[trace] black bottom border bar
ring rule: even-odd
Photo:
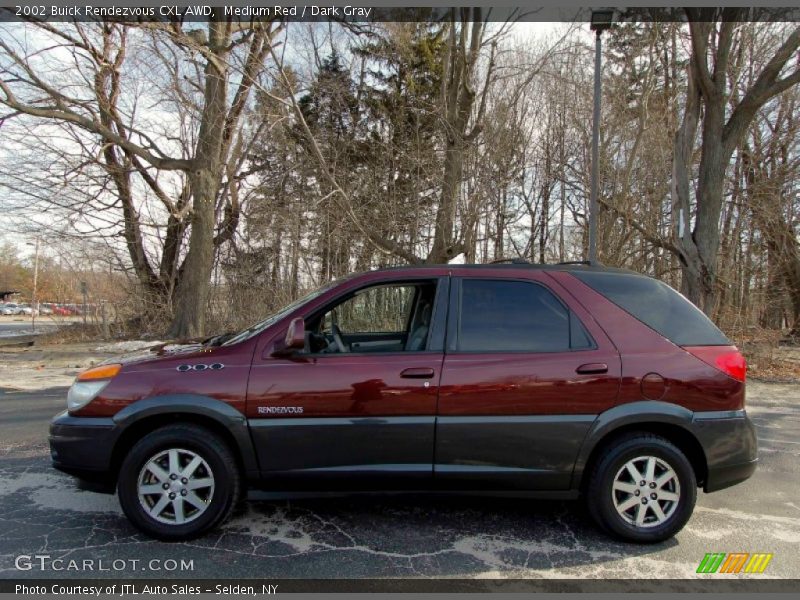
[[[742,576],[714,574],[695,579],[496,579],[428,578],[342,579],[120,579],[108,578],[86,579],[0,579],[0,594],[50,594],[78,596],[108,594],[120,597],[127,595],[183,595],[204,594],[261,595],[288,593],[520,593],[539,592],[562,593],[636,593],[640,592],[697,593],[781,593],[794,592],[800,588],[800,579],[768,579],[758,575]]]

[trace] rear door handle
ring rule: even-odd
[[[604,363],[588,363],[580,366],[576,369],[576,373],[581,374],[600,374],[608,372],[608,365]]]
[[[421,367],[419,368],[408,368],[404,370],[400,373],[400,377],[405,378],[428,379],[434,376],[434,368],[427,368]]]

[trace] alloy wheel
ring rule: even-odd
[[[614,506],[620,517],[628,523],[637,527],[650,528],[663,524],[674,514],[678,507],[681,495],[680,484],[675,470],[663,459],[653,456],[639,456],[627,462],[621,467],[614,478],[611,493]]]
[[[147,514],[152,518],[162,523],[173,525],[183,525],[200,517],[209,508],[214,492],[214,476],[207,462],[195,452],[177,447],[160,451],[149,459],[141,470],[137,482],[137,490],[139,501]]]

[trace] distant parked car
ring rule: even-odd
[[[26,303],[27,304],[20,304],[18,307],[18,312],[17,314],[29,316],[36,315],[38,316],[39,312],[38,310],[34,309],[31,305]]]
[[[2,308],[2,315],[16,315],[20,314],[20,306],[15,303],[6,303]]]
[[[39,309],[39,314],[44,316],[48,315],[52,315],[54,312],[51,304],[40,304]]]
[[[52,306],[53,314],[57,316],[68,316],[70,313],[68,309],[64,305],[54,304]]]

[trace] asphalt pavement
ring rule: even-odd
[[[754,477],[744,484],[712,494],[700,493],[694,516],[677,538],[653,546],[635,545],[611,540],[596,529],[579,503],[453,496],[378,496],[294,498],[257,494],[221,529],[192,542],[172,544],[154,542],[133,529],[122,515],[116,497],[77,490],[71,478],[50,468],[46,439],[48,419],[65,405],[64,387],[27,392],[0,389],[0,578],[167,577],[295,578],[392,577],[501,578],[605,578],[662,580],[713,576],[694,573],[707,552],[767,552],[775,555],[762,577],[796,578],[800,572],[800,500],[798,494],[800,439],[800,385],[749,384],[748,409],[758,428],[761,463]],[[51,566],[17,569],[18,556],[38,554],[83,565],[76,570],[54,571]],[[190,562],[192,568],[165,570],[170,560]],[[100,572],[101,565],[121,567]],[[87,570],[85,560],[95,561]]]
[[[30,317],[1,315],[0,318],[0,339],[8,338],[21,335],[27,335],[51,331],[61,324],[48,317],[40,317],[36,319],[35,330]]]

